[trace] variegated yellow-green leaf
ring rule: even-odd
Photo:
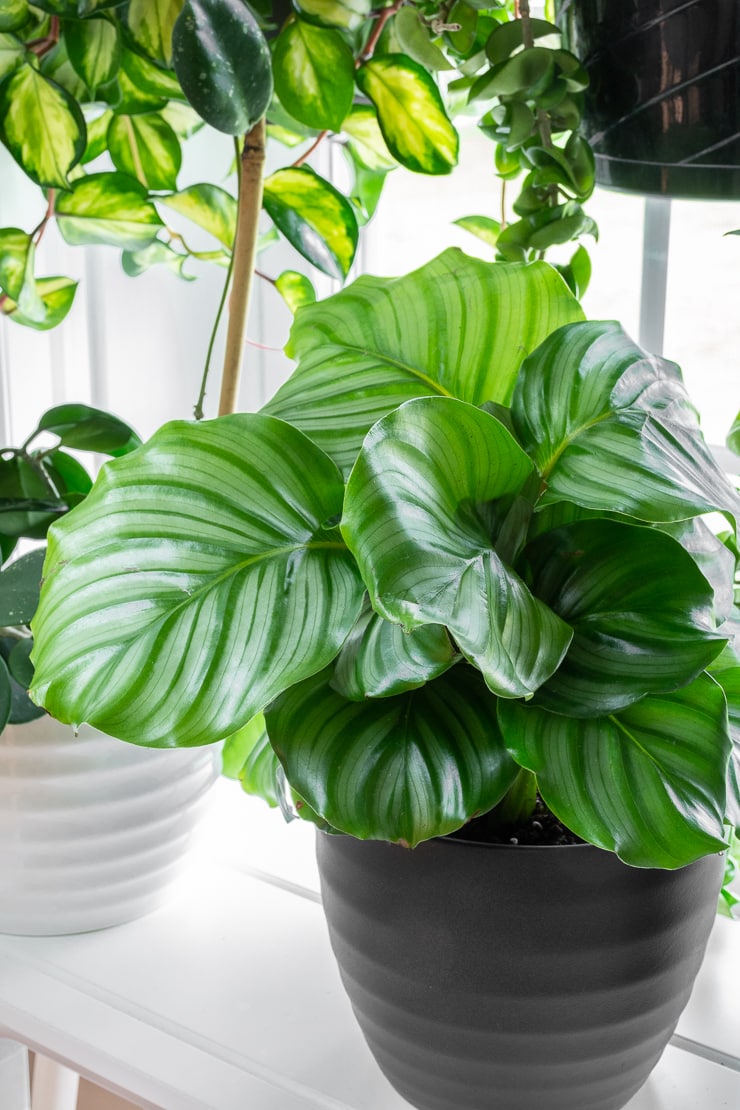
[[[29,7],[28,0],[4,0],[0,14],[0,32],[8,32],[21,28],[28,19],[29,15]]]
[[[224,189],[208,183],[203,183],[191,186],[170,196],[158,198],[158,202],[186,217],[212,235],[230,250],[233,246],[236,225],[237,205],[235,198]]]
[[[98,87],[111,81],[116,75],[120,59],[120,32],[118,24],[104,16],[83,20],[71,20],[65,23],[64,36],[70,63],[90,91],[94,93]]]
[[[356,76],[358,85],[376,108],[380,127],[389,150],[400,163],[413,171],[430,174],[448,174],[457,163],[459,141],[457,133],[448,117],[435,82],[423,67],[401,55],[382,55],[371,59],[359,68]]]
[[[183,99],[184,95],[179,83],[171,73],[156,66],[147,59],[131,50],[124,48],[121,54],[121,66],[118,76],[120,99],[116,104],[116,110],[121,113],[131,114],[154,111],[163,109],[170,98]]]
[[[104,243],[135,251],[149,244],[156,238],[162,223],[154,205],[148,199],[146,189],[127,175],[118,173],[100,173],[85,177],[76,182],[69,193],[59,197],[56,210],[58,226],[65,239],[73,245]]]
[[[155,265],[163,265],[185,281],[194,281],[195,275],[184,272],[183,266],[190,256],[175,250],[168,244],[157,239],[147,246],[137,251],[123,251],[121,260],[123,269],[126,274],[133,277],[137,276]]]
[[[360,27],[372,8],[372,0],[296,0],[296,7],[303,17],[319,26],[334,27],[349,31],[353,31]]]
[[[454,224],[469,232],[489,246],[495,247],[501,228],[500,223],[489,216],[473,216],[461,217],[453,221]]]
[[[275,282],[276,288],[290,309],[294,313],[302,306],[316,301],[316,295],[313,285],[307,276],[295,271],[286,270],[278,276]]]
[[[139,181],[149,191],[175,189],[182,158],[180,143],[173,129],[158,113],[143,113],[134,115],[115,115],[108,129],[108,148],[113,162],[116,168]]]
[[[273,48],[273,72],[276,93],[285,109],[301,122],[320,130],[338,131],[350,109],[354,93],[354,57],[352,51],[338,31],[315,26],[300,19],[294,19],[283,28]]]
[[[34,261],[35,249],[33,241],[29,235],[20,229],[8,228],[0,230],[0,289],[17,304],[21,315],[35,321],[43,320],[46,314],[45,308],[36,287],[34,276]]]
[[[453,67],[442,51],[433,41],[428,26],[422,22],[420,15],[415,7],[404,6],[395,14],[395,30],[404,53],[428,70],[435,72],[452,69]]]
[[[82,164],[87,164],[105,152],[107,148],[107,136],[108,128],[113,117],[113,111],[109,109],[104,111],[93,119],[87,121],[87,145],[82,160]]]
[[[11,298],[2,302],[2,310],[12,321],[37,330],[48,330],[54,328],[64,319],[71,308],[78,283],[72,279],[65,277],[51,277],[36,279],[36,291],[44,306],[44,315],[42,319],[33,319],[25,315]]]
[[[353,152],[367,169],[377,171],[385,171],[395,168],[397,164],[394,158],[390,155],[378,123],[377,113],[371,105],[363,104],[355,104],[344,121],[343,130],[349,137]]]
[[[0,135],[13,156],[32,180],[42,186],[65,189],[69,187],[69,173],[83,155],[86,143],[86,129],[84,119],[77,103],[62,87],[45,77],[32,64],[25,64],[0,86]]]
[[[306,166],[279,170],[265,180],[263,204],[273,221],[289,242],[315,266],[332,277],[345,278],[353,261],[358,237],[357,221],[351,206],[344,196],[311,169]]]
[[[12,34],[0,33],[0,80],[2,80],[16,69],[22,62],[25,54],[25,50],[23,42]]]
[[[269,48],[255,18],[243,0],[186,0],[174,26],[172,40],[174,68],[186,98],[203,119],[218,130],[234,135],[249,131],[266,112],[273,90],[271,57]]]
[[[128,7],[128,24],[134,40],[147,56],[169,65],[172,58],[172,33],[174,24],[182,9],[183,0],[130,0]]]

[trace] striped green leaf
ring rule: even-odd
[[[236,227],[237,205],[235,198],[224,189],[208,183],[200,183],[168,196],[157,198],[158,202],[186,217],[198,226],[206,230],[230,250],[233,245]]]
[[[459,141],[457,132],[448,117],[435,82],[423,67],[402,54],[388,54],[375,57],[361,65],[356,74],[357,85],[376,108],[380,128],[389,150],[400,163],[412,171],[436,175],[450,173],[457,163]]]
[[[147,56],[169,66],[172,60],[172,35],[174,24],[183,6],[183,0],[129,0],[127,18],[128,26],[135,42]]]
[[[96,244],[101,243],[133,250],[143,248],[154,240],[163,225],[154,205],[148,198],[146,188],[126,174],[104,172],[84,177],[75,182],[71,191],[58,199],[56,208],[57,222],[64,239],[72,245]]]
[[[582,319],[582,311],[560,277],[547,264],[515,265],[485,263],[452,249],[409,275],[390,281],[364,276],[340,293],[298,313],[291,334],[289,351],[298,361],[298,369],[263,410],[298,425],[348,473],[367,431],[377,420],[409,398],[433,395],[453,396],[479,406],[488,400],[508,404],[522,358],[533,350],[554,329],[567,322]]]
[[[577,720],[522,703],[499,702],[499,719],[507,747],[518,762],[536,774],[542,798],[566,826],[591,843],[614,852],[627,863],[645,867],[679,868],[708,853],[722,851],[726,788],[725,777],[730,750],[725,699],[720,686],[705,674],[678,692],[651,696],[611,716]]]
[[[80,78],[92,93],[112,80],[117,74],[121,53],[119,24],[102,16],[83,20],[71,20],[64,24],[64,38],[70,63]]]
[[[315,26],[301,19],[293,19],[284,26],[273,47],[273,73],[276,92],[284,108],[299,121],[319,130],[339,130],[351,107],[354,94],[354,56],[348,44],[338,31]]]
[[[160,114],[152,112],[132,115],[115,115],[110,124],[107,135],[109,153],[116,169],[135,179],[149,191],[176,189],[182,158],[180,142],[172,128]]]
[[[390,698],[347,701],[331,688],[329,669],[288,690],[270,706],[266,714],[268,733],[291,785],[306,803],[334,827],[362,839],[382,839],[411,844],[458,829],[472,814],[492,808],[506,792],[518,770],[503,746],[496,722],[496,702],[474,669],[461,665],[420,689]]]
[[[513,397],[512,412],[517,435],[535,461],[547,484],[540,506],[568,500],[588,508],[618,512],[647,522],[675,521],[716,509],[738,516],[740,501],[704,443],[694,408],[688,398],[677,366],[665,360],[645,354],[614,322],[588,322],[565,327],[545,341],[523,365]]]
[[[514,498],[532,472],[528,458],[502,424],[482,410],[450,398],[424,398],[411,401],[378,422],[368,435],[348,481],[341,532],[355,557],[377,613],[409,630],[429,623],[446,626],[462,653],[480,669],[491,691],[505,697],[529,696],[557,669],[571,638],[571,630],[550,608],[532,595],[521,579],[508,567],[492,545],[491,532],[495,514],[489,502]]]
[[[25,64],[0,86],[0,136],[12,155],[31,179],[40,186],[64,189],[69,188],[69,173],[82,157],[86,143],[85,121],[76,100],[62,87],[42,74],[32,64]]]
[[[429,624],[406,633],[399,625],[385,620],[367,606],[346,641],[336,661],[331,686],[345,698],[360,701],[368,697],[386,697],[417,688],[448,670],[459,658],[444,627]]]
[[[174,68],[183,91],[192,106],[205,121],[218,130],[234,135],[249,131],[263,116],[271,100],[273,88],[270,50],[249,7],[241,0],[185,0],[172,32],[172,55]]]
[[[354,258],[359,234],[356,217],[350,203],[338,190],[308,167],[279,169],[264,181],[263,204],[271,219],[296,250],[321,271],[340,280],[346,277]]]
[[[195,425],[177,422],[165,426],[136,453],[107,464],[87,500],[65,518],[50,539],[41,603],[35,621],[35,699],[63,722],[87,721],[122,739],[159,746],[205,744],[233,734],[285,688],[322,668],[335,656],[358,615],[363,599],[363,586],[333,520],[341,510],[343,486],[335,465],[298,431],[268,417],[241,414]]]
[[[569,525],[541,536],[526,548],[524,576],[537,595],[574,629],[573,641],[558,672],[536,693],[535,702],[552,711],[576,717],[604,716],[633,703],[643,696],[673,690],[692,681],[720,651],[725,642],[714,618],[714,590],[685,549],[669,536],[653,529],[597,519]]]

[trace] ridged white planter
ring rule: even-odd
[[[158,750],[142,748],[113,739],[83,725],[78,735],[47,716],[26,724],[7,727],[0,737],[0,932],[28,935],[54,935],[90,931],[130,921],[159,906],[182,861],[204,797],[220,772],[220,750],[212,747],[183,750]]]

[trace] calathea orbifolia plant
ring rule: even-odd
[[[673,868],[725,847],[726,823],[738,821],[737,744],[733,747],[727,709],[736,720],[738,664],[724,649],[731,627],[734,559],[702,519],[715,511],[736,522],[740,501],[708,452],[676,366],[645,354],[615,323],[588,323],[560,277],[547,263],[483,263],[452,250],[412,275],[392,280],[363,277],[327,301],[298,310],[290,344],[297,370],[261,412],[166,426],[133,456],[109,464],[85,503],[52,530],[36,631],[34,698],[65,722],[89,722],[128,741],[156,745],[196,745],[227,738],[231,757],[245,763],[245,783],[273,796],[278,764],[303,815],[352,835],[413,844],[458,828],[479,813],[526,813],[537,793],[569,829],[635,865]]]
[[[191,260],[228,266],[232,328],[227,343],[228,374],[242,353],[244,307],[253,270],[260,206],[271,224],[263,243],[280,233],[317,269],[343,281],[352,265],[361,226],[373,215],[387,173],[397,165],[424,174],[449,174],[457,163],[459,139],[453,113],[472,110],[496,145],[497,170],[505,179],[526,172],[509,226],[486,215],[463,218],[462,225],[494,244],[506,260],[540,257],[545,249],[596,230],[580,206],[593,187],[593,158],[578,133],[585,74],[577,60],[561,48],[555,26],[530,17],[526,2],[515,20],[509,6],[452,0],[396,0],[377,6],[366,0],[346,4],[328,0],[248,5],[242,0],[46,0],[10,0],[0,13],[0,138],[40,193],[36,227],[0,229],[0,309],[13,320],[35,328],[53,328],[70,309],[77,284],[69,277],[36,275],[34,255],[51,220],[71,245],[107,244],[122,248],[124,269],[132,276],[153,265],[164,265],[186,278]],[[235,154],[229,142],[213,179],[179,187],[183,140],[204,122],[236,139],[238,172],[235,189],[227,169]],[[350,180],[345,192],[304,164],[315,148],[326,140],[340,144],[350,163]],[[291,271],[270,278],[293,307],[314,296],[309,278]],[[298,149],[261,184],[266,130],[275,141]],[[574,289],[582,289],[588,277],[588,256],[580,248],[562,271]],[[211,247],[191,247],[193,224],[211,235]]]
[[[34,642],[29,627],[38,603],[45,547],[37,547],[11,560],[19,540],[43,540],[51,524],[81,502],[92,487],[94,481],[72,451],[86,451],[121,456],[135,449],[141,441],[128,425],[112,415],[85,405],[66,404],[47,410],[22,446],[0,446],[0,733],[8,723],[20,724],[42,715],[43,711],[30,701],[26,692],[34,674],[28,658]]]

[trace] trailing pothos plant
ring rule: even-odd
[[[75,455],[81,450],[119,457],[135,449],[142,442],[127,424],[110,414],[86,405],[66,404],[47,410],[22,445],[15,447],[0,446],[0,734],[8,723],[21,724],[43,715],[44,711],[30,701],[26,692],[34,673],[28,658],[34,642],[29,627],[37,606],[46,547],[36,547],[14,559],[19,540],[43,541],[51,524],[81,502],[92,487],[93,479]]]
[[[489,0],[390,0],[377,6],[369,0],[274,0],[103,0],[7,0],[0,13],[0,139],[40,192],[36,227],[0,229],[0,309],[18,323],[41,329],[59,324],[71,306],[77,284],[70,277],[36,275],[34,253],[51,220],[70,244],[109,244],[123,249],[123,267],[131,276],[160,264],[187,278],[191,260],[228,266],[232,328],[227,338],[226,367],[241,359],[245,309],[257,246],[257,220],[261,207],[270,223],[262,244],[282,234],[316,269],[343,281],[352,265],[361,226],[373,215],[387,173],[398,165],[422,174],[448,174],[458,161],[457,113],[472,113],[495,144],[495,171],[505,180],[525,174],[511,216],[472,215],[457,221],[490,244],[508,261],[540,258],[549,246],[571,242],[597,229],[581,207],[594,185],[593,157],[579,131],[586,74],[574,56],[561,48],[557,27],[530,15],[529,4]],[[239,171],[236,190],[228,174],[235,150],[227,143],[215,180],[179,187],[183,140],[204,123],[236,139]],[[344,192],[305,163],[324,141],[340,144],[348,159],[351,177]],[[309,278],[293,271],[268,277],[292,307],[315,298]],[[277,142],[301,149],[261,182],[266,132]],[[579,247],[562,272],[574,290],[582,291],[589,277],[588,254]],[[193,247],[194,226],[210,235],[210,245]]]
[[[274,801],[289,791],[301,815],[345,834],[410,844],[455,830],[484,812],[505,822],[532,809],[536,793],[570,830],[634,865],[674,868],[725,848],[729,826],[740,821],[738,720],[740,667],[729,643],[734,629],[733,553],[707,526],[706,515],[722,513],[734,531],[740,500],[710,455],[675,364],[646,354],[613,322],[588,322],[559,275],[546,263],[485,263],[452,249],[411,275],[391,280],[362,277],[330,299],[298,310],[289,345],[297,370],[261,412],[165,426],[134,455],[109,463],[85,502],[52,528],[35,633],[33,698],[64,722],[89,722],[125,740],[158,746],[205,744],[227,738],[227,754],[249,788]]]

